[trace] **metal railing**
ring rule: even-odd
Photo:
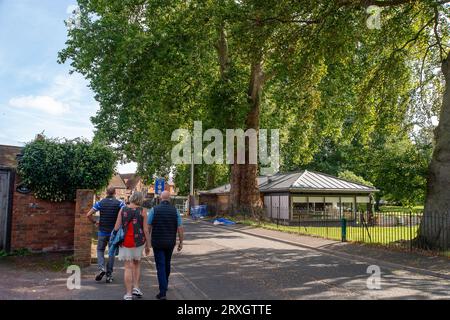
[[[427,251],[444,255],[450,257],[450,218],[445,215],[424,216],[423,213],[403,212],[350,212],[343,214],[327,213],[323,212],[315,213],[304,213],[298,212],[293,214],[291,220],[280,220],[275,217],[258,223],[265,228],[337,240],[371,244],[406,250]]]

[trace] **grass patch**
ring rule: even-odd
[[[7,252],[4,250],[0,250],[0,258],[4,257],[17,256],[26,256],[31,254],[31,253],[28,249],[24,248],[20,248],[22,249],[18,249],[11,251],[13,252]]]
[[[386,244],[400,244],[405,241],[408,241],[416,237],[418,226],[414,226],[411,228],[407,226],[388,226],[390,227],[370,226],[366,227],[360,226],[348,226],[346,232],[346,237],[347,241],[388,245]],[[269,230],[279,231],[296,234],[313,236],[340,241],[342,237],[342,231],[341,227],[335,226],[328,227],[326,226],[288,226],[265,221],[260,222],[240,216],[227,217],[227,218],[234,221],[245,225],[263,228]]]
[[[368,245],[395,248],[402,251],[410,249],[411,241],[416,238],[419,226],[415,225],[410,228],[409,226],[369,226],[365,227],[357,226],[347,226],[347,232],[346,237],[347,241]],[[341,241],[341,226],[335,226],[328,227],[324,226],[289,226],[266,221],[257,221],[246,216],[241,216],[220,216],[233,221],[239,224],[271,230],[284,232],[294,234],[304,235],[329,239],[334,240]],[[414,248],[416,252],[435,256],[437,254],[450,258],[450,250],[444,251],[431,251],[422,249]],[[212,220],[219,217],[213,217]]]

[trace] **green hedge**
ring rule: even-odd
[[[32,190],[37,198],[48,200],[56,202],[75,199],[77,189],[92,189],[98,191],[106,187],[114,172],[116,161],[116,157],[112,149],[106,146],[80,139],[69,140],[51,139],[41,137],[25,145],[23,152],[23,157],[19,160],[18,171],[23,183]]]

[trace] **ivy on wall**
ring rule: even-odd
[[[57,202],[75,199],[77,189],[92,189],[98,191],[107,186],[109,181],[114,173],[115,164],[117,159],[112,149],[104,145],[82,139],[67,140],[55,139],[50,139],[41,135],[34,140],[26,145],[23,150],[23,155],[19,161],[18,166],[18,172],[21,177],[22,181],[27,187],[31,188],[37,198]]]

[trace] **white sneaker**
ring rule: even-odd
[[[131,295],[125,294],[123,298],[125,300],[133,300],[133,296]]]
[[[134,288],[132,292],[132,295],[140,298],[144,295],[143,294],[139,288]]]

